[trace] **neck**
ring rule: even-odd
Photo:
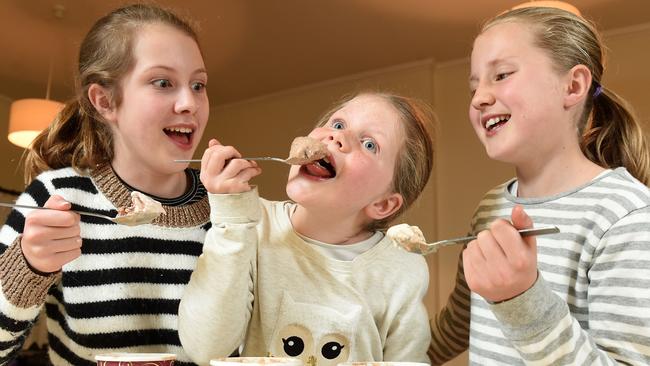
[[[184,171],[168,173],[162,173],[145,166],[137,166],[136,170],[129,164],[123,164],[116,159],[112,162],[112,166],[116,174],[126,183],[137,190],[155,196],[165,198],[174,198],[183,194],[188,188],[187,176]]]
[[[516,171],[518,182],[518,190],[517,195],[521,197],[542,197],[554,195],[565,192],[585,184],[604,171],[605,169],[590,161],[578,150],[571,153],[563,152],[554,156],[545,156],[532,162],[516,165]]]
[[[310,210],[298,204],[295,211],[291,217],[291,222],[295,230],[302,235],[306,236],[315,240],[330,244],[342,245],[356,243],[369,238],[374,233],[364,229],[363,218],[359,214],[342,217],[332,212],[321,214],[322,211],[316,210]],[[314,215],[313,211],[318,211]]]

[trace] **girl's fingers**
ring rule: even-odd
[[[462,258],[463,262],[464,273],[465,279],[470,289],[473,287],[474,281],[474,275],[475,271],[473,266],[469,258],[469,254],[468,251],[469,245],[467,248],[463,250]]]
[[[491,230],[485,230],[480,232],[477,236],[478,247],[486,261],[491,262],[499,262],[504,260],[506,255],[499,241],[496,239]]]
[[[69,210],[71,206],[71,204],[63,199],[64,198],[58,195],[53,195],[45,202],[44,207],[59,210]]]
[[[26,220],[25,229],[23,233],[23,240],[34,243],[40,243],[58,239],[63,239],[73,237],[78,237],[80,234],[79,215],[76,214],[70,217],[64,217],[62,218],[57,216],[53,217],[38,218],[28,217]]]
[[[512,210],[511,215],[512,224],[515,228],[519,230],[533,227],[533,222],[531,218],[527,214],[524,210],[522,206],[519,205],[515,205]]]
[[[465,279],[470,289],[475,292],[479,293],[483,292],[481,290],[484,286],[481,282],[482,278],[484,278],[482,270],[478,268],[483,268],[484,259],[477,248],[478,243],[475,241],[471,241],[463,251],[462,257],[464,270]]]
[[[524,210],[522,206],[516,205],[511,212],[511,216],[512,224],[515,228],[519,230],[528,228],[532,228],[534,225],[533,221],[527,214]],[[536,250],[536,238],[533,236],[522,238],[528,245],[532,247]]]
[[[209,143],[210,147],[205,150],[203,154],[201,160],[200,175],[202,182],[205,176],[207,179],[208,173],[208,166],[215,163],[213,161],[211,164],[212,156],[215,154],[216,150],[215,146],[218,146],[213,142],[217,140],[211,140]]]
[[[242,173],[248,169],[255,169],[254,167],[255,165],[249,161],[243,159],[235,158],[230,160],[229,160],[223,170],[222,176],[226,179],[238,178]]]
[[[56,209],[54,210],[33,210],[32,212],[28,213],[25,219],[25,225],[49,227],[57,227],[61,228],[66,227],[72,227],[80,224],[80,216],[76,213],[68,211],[61,211]]]
[[[207,149],[202,160],[201,169],[206,171],[211,177],[222,173],[230,164],[231,160],[241,156],[237,150],[231,146],[215,145]]]
[[[256,162],[248,161],[244,159],[240,159],[241,155],[234,147],[221,145],[215,140],[209,141],[209,147],[204,153],[201,163],[201,171],[200,176],[203,184],[210,193],[237,193],[250,190],[248,182],[252,177],[259,175],[261,171]]]
[[[52,235],[53,233],[52,239],[57,240],[61,240],[71,238],[76,238],[80,237],[80,225],[75,225],[67,227],[58,227],[52,231]]]
[[[73,238],[58,239],[53,241],[51,249],[53,253],[61,253],[70,251],[80,249],[82,245],[82,239],[79,237],[71,237]]]
[[[220,173],[223,167],[223,162],[219,160],[219,155],[218,150],[222,146],[214,143],[215,139],[210,141],[211,146],[205,150],[201,160],[200,177],[201,181],[206,187],[210,185],[210,183],[218,173]]]
[[[75,237],[58,238],[56,239],[49,238],[35,242],[31,242],[23,238],[22,242],[23,252],[29,257],[33,257],[44,258],[50,256],[55,253],[67,251],[73,249],[81,248],[82,242],[81,237],[77,236]]]
[[[262,171],[259,167],[255,166],[251,166],[251,167],[245,169],[241,171],[238,175],[239,179],[246,182],[250,181],[250,180],[256,176],[260,175]]]
[[[530,246],[523,239],[515,227],[510,222],[500,219],[493,222],[490,227],[490,231],[503,250],[503,251],[507,257],[517,256],[524,251],[530,251]]]
[[[492,225],[490,229],[494,237],[505,253],[507,264],[515,271],[532,271],[532,267],[536,267],[537,250],[535,237],[531,237],[523,238],[514,226],[505,220],[497,220]],[[533,222],[531,220],[527,225]]]
[[[81,249],[77,248],[79,249],[75,249],[63,252],[57,253],[52,257],[52,261],[57,265],[54,265],[55,269],[48,272],[54,272],[59,270],[66,264],[78,258],[81,254]]]
[[[51,210],[33,210],[27,213],[25,221],[25,226],[39,226],[62,227],[71,227],[79,224],[80,220],[80,216],[76,213],[68,211],[71,207],[71,204],[66,201],[61,197],[57,195],[53,195],[48,199],[44,205],[44,207],[53,209]]]
[[[510,273],[508,260],[502,248],[490,231],[484,231],[479,234],[477,240],[478,244],[477,247],[481,252],[485,260],[485,264],[482,269],[486,282],[493,286],[498,286],[507,281],[507,274]]]

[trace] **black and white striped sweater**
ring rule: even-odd
[[[19,242],[27,210],[13,210],[0,232],[0,365],[6,364],[15,356],[42,307],[46,309],[50,360],[55,365],[95,365],[94,355],[107,352],[167,352],[178,354],[177,365],[192,365],[183,351],[177,333],[177,311],[182,292],[201,252],[205,235],[209,225],[209,206],[206,196],[198,201],[179,206],[165,206],[167,213],[150,224],[132,227],[118,225],[103,219],[86,216],[81,216],[82,256],[64,266],[60,274],[41,276],[30,270],[21,253]],[[109,165],[92,171],[87,176],[81,175],[71,168],[48,171],[38,176],[18,199],[16,203],[42,206],[52,194],[58,194],[71,203],[73,208],[115,216],[118,207],[130,204],[130,191],[114,173]]]

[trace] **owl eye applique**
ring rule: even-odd
[[[291,336],[287,338],[282,338],[283,346],[284,351],[288,356],[295,357],[299,356],[304,350],[305,346],[303,341],[300,337],[296,336]]]
[[[349,361],[351,350],[355,349],[354,329],[359,329],[358,325],[362,316],[362,307],[356,304],[348,304],[343,302],[329,303],[325,306],[315,303],[307,303],[294,301],[289,293],[284,290],[274,329],[269,344],[269,352],[278,357],[290,357],[300,359],[305,366],[336,366],[341,362]],[[363,316],[372,321],[372,317],[364,313]],[[344,309],[341,313],[338,308]]]
[[[343,349],[345,346],[340,344],[340,343],[333,341],[327,343],[322,347],[321,352],[322,356],[329,360],[337,358],[341,353]]]

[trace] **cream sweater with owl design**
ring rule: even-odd
[[[227,356],[243,344],[243,355],[297,357],[310,366],[332,366],[345,361],[413,361],[430,363],[426,353],[430,340],[428,317],[422,301],[428,285],[428,270],[424,258],[395,247],[386,237],[372,248],[351,261],[341,261],[325,257],[302,239],[292,228],[289,215],[295,204],[290,202],[274,202],[260,199],[255,190],[239,194],[210,195],[212,229],[207,234],[203,252],[183,296],[179,309],[179,332],[182,344],[192,359],[199,364],[207,364],[211,358]]]

